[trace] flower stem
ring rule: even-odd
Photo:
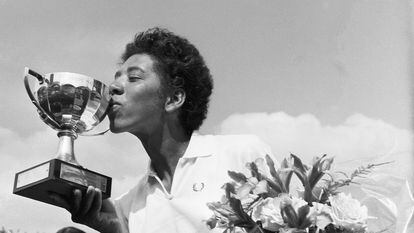
[[[264,233],[264,232],[259,225],[256,225],[252,230],[247,233]]]

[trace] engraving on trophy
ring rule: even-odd
[[[91,130],[96,126],[105,118],[109,105],[110,100],[109,91],[106,85],[96,79],[80,74],[65,72],[59,72],[42,75],[30,69],[25,68],[24,81],[25,87],[32,102],[37,108],[37,112],[43,121],[58,132],[59,142],[56,158],[42,164],[18,173],[15,178],[14,193],[48,203],[55,204],[48,196],[50,192],[68,196],[73,188],[78,188],[85,191],[87,186],[91,185],[102,190],[102,195],[105,199],[110,196],[111,187],[111,178],[86,169],[80,166],[75,157],[74,152],[74,140],[80,135]]]
[[[86,186],[88,186],[88,183],[85,177],[85,175],[83,171],[74,167],[65,164],[61,164],[60,174],[60,178],[79,184]]]
[[[46,163],[31,169],[19,174],[17,178],[16,185],[17,188],[20,188],[40,180],[47,178],[49,174],[49,163]]]
[[[66,164],[62,164],[61,167],[60,174],[60,178],[79,184],[86,186],[94,186],[95,188],[99,188],[100,190],[104,192],[106,191],[106,187],[107,181],[105,177],[102,177],[93,173],[88,171],[84,171],[72,166]]]

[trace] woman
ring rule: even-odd
[[[164,29],[154,28],[138,34],[133,41],[127,45],[122,57],[122,62],[110,87],[112,98],[111,108],[109,112],[110,128],[113,133],[127,132],[136,136],[144,147],[151,161],[146,172],[131,190],[114,201],[108,200],[101,201],[101,191],[93,187],[89,187],[84,197],[78,189],[74,191],[73,199],[67,203],[67,209],[71,212],[73,221],[84,224],[101,232],[199,232],[210,231],[204,222],[213,214],[206,206],[206,202],[217,201],[224,192],[220,188],[228,178],[227,170],[242,171],[246,163],[270,153],[268,147],[252,136],[202,136],[192,133],[200,127],[206,116],[209,99],[213,86],[210,72],[198,50],[187,40]]]

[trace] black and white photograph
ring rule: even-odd
[[[191,0],[162,1],[158,0],[0,0],[0,233],[165,233],[409,233],[414,231],[414,8],[413,0],[213,0],[209,1]]]

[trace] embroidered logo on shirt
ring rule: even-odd
[[[193,191],[197,192],[201,191],[204,187],[205,186],[203,182],[199,182],[201,183],[194,183],[192,187],[193,189]]]

